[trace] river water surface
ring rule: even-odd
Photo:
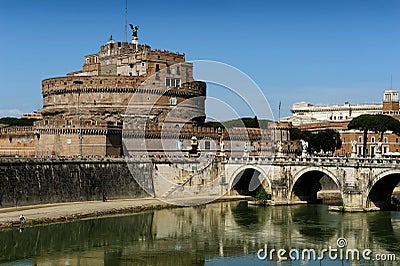
[[[42,226],[10,229],[0,231],[0,265],[189,265],[369,265],[400,265],[400,212],[350,213],[331,213],[325,205],[307,205],[264,207],[250,206],[246,202],[213,203],[205,206],[159,210],[130,215],[108,217]],[[360,251],[360,260],[354,255],[355,260],[346,260],[345,254],[350,249]],[[287,252],[280,257],[288,257],[287,261],[278,261],[278,255],[272,249],[281,249]],[[392,253],[397,257],[397,261],[378,262],[375,258],[390,257]],[[362,252],[367,249],[372,251],[366,256],[372,260],[362,259]],[[310,250],[315,250],[317,258],[307,257]],[[345,243],[344,248],[338,248],[338,238],[343,238],[341,244]],[[331,253],[322,253],[323,249],[329,250],[331,246]],[[304,255],[307,260],[301,260],[302,251]],[[296,259],[297,249],[300,260]]]

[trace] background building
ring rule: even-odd
[[[294,104],[292,110],[293,116],[282,118],[280,121],[291,122],[293,126],[303,130],[317,131],[327,129],[333,129],[338,130],[341,136],[342,148],[336,151],[336,155],[345,156],[350,156],[352,149],[351,141],[357,141],[356,150],[358,156],[362,156],[363,146],[363,132],[356,130],[348,130],[347,125],[352,119],[363,114],[383,114],[391,116],[400,120],[398,90],[384,90],[382,103],[378,104],[354,104],[346,103],[341,105],[337,104],[327,105],[315,105],[304,102]],[[389,131],[384,134],[382,141],[382,153],[387,155],[399,152],[400,148],[399,140],[399,136]],[[368,132],[367,149],[368,156],[374,156],[380,135],[374,132]]]

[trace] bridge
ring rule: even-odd
[[[290,204],[315,202],[317,198],[317,192],[322,189],[320,182],[322,178],[329,180],[340,194],[343,204],[339,209],[345,211],[385,210],[391,208],[391,197],[395,188],[400,182],[400,161],[392,159],[380,159],[321,157],[296,158],[282,157],[229,157],[231,158],[199,159],[185,160],[173,159],[157,160],[153,161],[156,170],[153,176],[154,190],[156,196],[163,198],[183,197],[190,194],[199,196],[238,193],[251,194],[251,190],[255,189],[257,185],[262,185],[271,196],[271,204]],[[166,177],[171,183],[162,182]]]
[[[17,206],[79,200],[100,200],[105,193],[112,198],[129,198],[146,196],[145,191],[160,199],[173,203],[193,204],[193,202],[208,202],[223,195],[230,194],[254,195],[255,190],[260,184],[271,196],[271,204],[315,203],[319,191],[324,188],[324,184],[329,183],[343,203],[339,210],[348,211],[382,210],[392,208],[391,195],[400,181],[400,161],[392,159],[337,158],[333,157],[257,157],[247,156],[245,157],[157,158],[6,158],[0,159],[0,207]]]

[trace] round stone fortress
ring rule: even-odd
[[[138,105],[142,105],[148,102],[151,103],[151,116],[162,116],[167,114],[172,107],[185,102],[186,111],[192,113],[199,123],[204,119],[204,102],[198,101],[198,97],[205,97],[206,91],[206,87],[205,83],[196,81],[191,81],[184,83],[180,87],[166,88],[155,88],[151,86],[147,87],[142,84],[144,77],[102,76],[89,76],[77,77],[66,76],[68,77],[53,78],[47,79],[42,82],[43,104],[42,114],[44,118],[44,125],[59,125],[63,123],[67,125],[73,125],[79,120],[84,124],[96,124],[120,125],[123,115],[129,103],[132,107],[135,103],[130,101],[134,94]]]
[[[192,64],[185,61],[185,55],[162,50],[153,50],[147,45],[114,41],[110,38],[109,42],[101,47],[99,53],[86,56],[82,71],[73,72],[64,77],[51,78],[43,80],[42,84],[43,104],[42,114],[44,118],[44,124],[61,123],[57,120],[65,120],[66,125],[72,124],[77,119],[84,123],[88,121],[118,125],[133,95],[137,95],[137,104],[152,103],[152,115],[160,115],[168,111],[173,106],[185,101],[185,105],[194,117],[198,117],[198,123],[205,115],[204,102],[190,101],[191,97],[206,97],[206,83],[193,81],[192,72]]]
[[[85,56],[82,70],[69,73],[63,77],[50,78],[42,81],[43,108],[41,112],[44,120],[36,122],[35,127],[37,136],[36,155],[41,156],[117,156],[122,154],[121,132],[127,107],[133,108],[138,115],[144,112],[150,126],[186,124],[202,125],[205,118],[205,108],[206,86],[204,82],[194,81],[192,76],[193,70],[193,65],[185,60],[185,55],[164,50],[153,50],[150,46],[138,44],[136,39],[132,43],[122,42],[115,42],[111,36],[109,41],[101,47],[98,53]],[[182,114],[190,118],[189,122],[182,118]]]

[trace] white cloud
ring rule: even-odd
[[[20,117],[23,113],[24,112],[18,109],[14,109],[2,110],[0,108],[0,117]]]

